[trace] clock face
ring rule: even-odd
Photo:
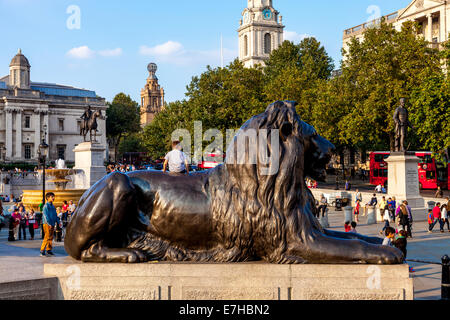
[[[272,11],[269,9],[265,9],[263,12],[263,16],[265,20],[271,20],[272,18]]]

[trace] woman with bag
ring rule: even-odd
[[[28,219],[27,223],[31,239],[29,240],[34,240],[34,230],[38,228],[38,226],[34,210],[32,209],[31,208],[27,215],[27,219]]]
[[[23,204],[20,204],[19,207],[20,220],[19,227],[19,240],[22,240],[22,234],[23,236],[23,240],[26,240],[26,236],[27,218],[27,213]]]

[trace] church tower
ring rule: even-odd
[[[22,53],[20,48],[16,56],[12,60],[10,64],[9,86],[13,87],[17,87],[21,89],[30,89],[30,65],[28,60]]]
[[[248,6],[242,13],[242,17],[238,31],[239,35],[239,60],[244,63],[245,67],[251,67],[257,64],[265,65],[265,61],[269,58],[271,52],[279,47],[283,41],[283,33],[284,27],[282,23],[282,17],[277,10],[272,7],[272,0],[247,0]]]
[[[144,127],[149,124],[153,121],[157,113],[161,111],[164,105],[164,89],[159,86],[158,79],[156,76],[157,66],[155,63],[150,63],[147,68],[149,73],[145,87],[141,91],[141,113],[140,118],[141,126]]]

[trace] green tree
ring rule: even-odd
[[[307,122],[311,122],[313,109],[321,89],[325,81],[329,79],[334,66],[332,60],[327,53],[324,47],[314,38],[306,38],[297,45],[289,41],[285,41],[278,49],[273,51],[268,61],[265,70],[265,81],[264,94],[267,98],[267,102],[272,102],[278,100],[293,100],[298,102],[298,111],[301,117]]]
[[[122,139],[119,145],[118,149],[118,153],[121,154],[132,152],[142,152],[143,148],[141,141],[141,138],[139,134],[130,134]]]
[[[418,25],[411,22],[405,23],[400,31],[396,31],[392,25],[388,25],[383,21],[380,25],[365,32],[363,41],[352,40],[349,46],[348,52],[344,51],[345,60],[342,65],[342,73],[343,83],[351,88],[344,89],[345,99],[350,108],[348,114],[342,118],[341,137],[346,143],[365,148],[393,148],[394,128],[393,113],[401,97],[405,97],[410,100],[413,90],[421,85],[428,78],[434,75],[442,73],[438,50],[431,49],[426,41],[418,35]]]
[[[415,128],[416,134],[425,149],[430,150],[442,156],[444,151],[450,147],[450,81],[448,77],[444,75],[438,75],[427,79],[418,87],[413,90],[411,100],[412,107],[410,108],[411,120]]]
[[[144,129],[143,137],[144,145],[153,158],[158,158],[164,155],[170,148],[172,132],[177,129],[187,129],[193,138],[195,121],[201,121],[203,131],[214,128],[220,130],[225,137],[226,129],[237,129],[251,117],[264,111],[267,106],[263,92],[264,75],[261,68],[245,68],[241,62],[235,60],[224,68],[212,68],[208,66],[206,71],[199,76],[195,76],[187,87],[186,100],[171,103],[155,117],[154,121]]]
[[[130,96],[123,93],[118,93],[110,104],[108,102],[108,108],[106,111],[107,118],[106,123],[107,138],[115,148],[115,162],[117,158],[119,146],[122,139],[130,134],[136,133],[140,131],[140,115],[138,103],[132,100]]]
[[[170,149],[172,132],[177,129],[183,129],[188,127],[187,123],[189,116],[189,109],[186,101],[178,101],[167,104],[166,106],[161,112],[157,114],[154,120],[148,125],[144,129],[141,136],[141,139],[143,146],[149,154],[151,158],[158,159],[164,156],[166,152]]]
[[[264,76],[261,68],[245,68],[243,64],[236,59],[225,68],[217,68],[213,69],[208,66],[206,71],[199,77],[193,77],[191,82],[187,87],[188,108],[190,109],[191,120],[202,120],[204,128],[217,128],[221,130],[240,127],[243,123],[256,114],[261,112],[266,108],[265,99],[263,95],[263,86]]]

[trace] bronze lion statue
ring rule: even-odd
[[[396,248],[381,246],[382,239],[347,233],[324,230],[314,216],[315,200],[305,183],[306,176],[322,181],[326,173],[325,168],[335,147],[317,133],[313,127],[300,120],[295,108],[296,102],[279,101],[270,105],[265,112],[248,120],[239,131],[230,147],[235,146],[239,136],[251,130],[262,132],[276,131],[278,135],[275,140],[268,139],[266,147],[270,154],[278,156],[278,170],[273,174],[262,174],[260,169],[264,166],[259,160],[253,164],[228,161],[211,170],[187,175],[171,174],[155,171],[138,171],[125,174],[113,173],[103,178],[84,194],[67,229],[65,240],[65,249],[70,256],[84,262],[106,262],[135,263],[155,260],[207,262],[243,262],[261,260],[271,263],[284,264],[314,263],[325,264],[365,263],[374,264],[398,264],[403,262],[402,253]],[[239,158],[238,148],[227,150],[227,157]],[[250,149],[247,142],[244,154]]]

